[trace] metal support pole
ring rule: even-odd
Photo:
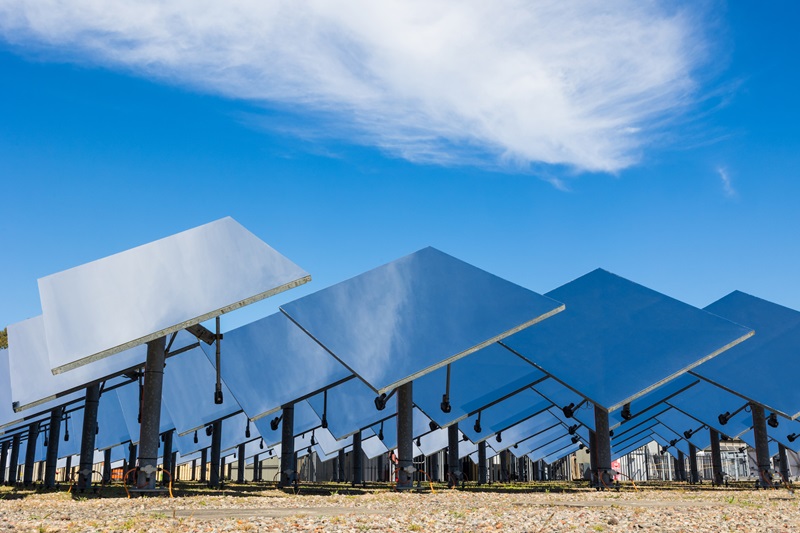
[[[448,472],[447,481],[448,487],[457,486],[462,474],[459,463],[459,435],[458,424],[456,423],[448,427]]]
[[[693,444],[689,443],[689,447],[690,455],[689,453],[690,471],[690,483],[695,484],[699,483],[699,475],[697,463],[697,448]]]
[[[111,474],[112,469],[111,465],[112,461],[111,454],[111,449],[109,448],[104,450],[104,464],[102,477],[102,481],[104,484],[108,484],[111,482],[112,472]]]
[[[51,410],[48,433],[48,443],[46,455],[46,462],[44,484],[45,488],[54,488],[56,483],[55,479],[56,477],[59,443],[61,434],[60,430],[64,407],[57,407]],[[0,461],[0,464],[4,465],[5,461]]]
[[[487,483],[487,458],[486,447],[487,445],[485,441],[481,441],[478,445],[478,470],[479,474],[478,478],[479,484],[483,485]]]
[[[346,461],[344,448],[338,451],[337,463],[338,477],[338,482],[345,482],[345,461]]]
[[[255,454],[253,462],[253,482],[261,481],[261,477],[260,470],[261,467],[260,454]]]
[[[676,476],[678,481],[684,482],[686,481],[685,458],[684,453],[678,449],[678,455],[676,469]]]
[[[66,459],[65,466],[65,471],[64,480],[66,481],[71,480],[72,466],[72,455],[68,455]]]
[[[430,474],[431,478],[435,483],[440,481],[439,471],[440,467],[440,460],[439,462],[440,453],[438,452],[430,456],[431,464],[431,470]]]
[[[246,466],[245,455],[245,444],[243,443],[238,446],[237,453],[237,483],[245,483],[245,470]]]
[[[35,462],[36,447],[39,431],[39,421],[30,424],[28,430],[28,439],[26,448],[25,461],[23,473],[23,485],[27,487],[33,483],[33,479]]]
[[[750,404],[754,431],[756,456],[759,475],[758,480],[761,487],[772,487],[772,474],[770,466],[770,458],[768,438],[765,411],[763,406],[752,403]]]
[[[595,449],[597,465],[596,475],[598,480],[597,487],[601,489],[609,486],[613,481],[613,475],[611,467],[611,452],[609,422],[608,411],[597,405],[594,406],[595,418],[595,432],[596,444],[592,447]]]
[[[166,487],[169,483],[173,465],[172,460],[173,434],[173,430],[169,430],[162,434],[163,444],[163,451],[162,468],[161,485]]]
[[[155,489],[157,478],[157,464],[159,445],[161,407],[166,344],[166,337],[161,337],[147,343],[147,355],[144,373],[144,382],[142,396],[141,418],[139,446],[139,465],[137,487],[141,489]]]
[[[505,450],[499,453],[500,463],[500,481],[504,483],[508,482],[509,478],[508,473],[508,460],[507,451]]]
[[[100,390],[100,384],[95,384],[86,388],[86,392],[81,442],[79,470],[77,488],[82,491],[91,488],[93,471],[93,462],[97,429],[97,416],[99,404]]]
[[[597,460],[597,456],[596,452],[597,448],[597,439],[596,434],[593,430],[589,430],[589,457],[590,461],[591,483],[593,487],[596,482]]]
[[[376,459],[376,466],[377,474],[376,481],[381,482],[385,482],[385,472],[386,454],[380,454]]]
[[[6,478],[6,466],[8,458],[9,442],[5,441],[0,444],[0,485],[5,484]]]
[[[128,447],[128,464],[126,472],[123,474],[126,476],[132,476],[129,478],[127,477],[123,480],[126,485],[130,479],[134,480],[138,479],[135,471],[136,465],[137,449],[137,445],[130,441]]]
[[[280,480],[279,487],[285,488],[297,482],[296,463],[296,458],[294,444],[294,406],[290,404],[283,406],[282,410],[281,457],[280,461],[281,465]]]
[[[8,484],[12,486],[17,485],[18,475],[19,453],[21,439],[20,434],[13,434],[12,440],[9,467]]]
[[[789,483],[790,478],[790,474],[788,458],[786,447],[782,444],[779,443],[778,446],[779,453],[780,471],[781,477],[784,483]]]
[[[213,488],[218,488],[220,484],[221,474],[221,447],[222,421],[218,420],[212,423],[213,432],[212,436],[210,456],[210,465],[209,486]]]
[[[362,436],[360,430],[353,435],[353,457],[352,466],[353,474],[352,485],[354,486],[363,484],[362,463]]]
[[[712,475],[713,477],[712,484],[719,486],[723,485],[723,476],[721,456],[720,445],[720,437],[719,432],[713,429],[709,429],[710,437],[710,442],[712,465]]]
[[[397,415],[398,479],[396,487],[399,490],[407,490],[413,488],[413,382],[409,382],[397,388]]]
[[[171,455],[171,467],[170,471],[173,482],[178,481],[177,458],[177,451],[173,451]]]
[[[196,478],[196,471],[197,463],[196,459],[193,459],[191,465],[191,469],[190,480],[195,482]]]
[[[208,458],[208,448],[204,448],[201,453],[200,482],[203,483],[207,482]]]

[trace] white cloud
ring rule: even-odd
[[[718,167],[717,172],[719,176],[722,183],[724,193],[727,197],[731,198],[736,196],[737,194],[736,190],[733,187],[731,179],[728,173],[726,168],[722,167]]]
[[[565,165],[581,170],[613,172],[636,162],[639,153],[667,123],[684,112],[697,88],[693,75],[705,61],[707,44],[698,28],[701,15],[643,0],[551,2],[460,0],[360,0],[211,1],[195,0],[149,1],[105,0],[0,0],[0,37],[17,46],[44,48],[45,56],[99,64],[156,79],[313,117],[320,133],[378,147],[408,160],[452,164],[486,164],[525,169],[537,163]]]

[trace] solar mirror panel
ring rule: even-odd
[[[654,410],[663,408],[664,402],[673,396],[695,385],[699,382],[699,378],[688,373],[682,375],[638,398],[629,404],[631,420],[644,416],[652,416]],[[615,411],[609,414],[609,423],[612,430],[625,425],[627,422],[625,417],[623,416],[625,408]]]
[[[673,447],[682,452],[688,455],[689,451],[688,443],[680,435],[670,428],[660,423],[652,428],[653,433],[664,439],[667,442],[662,446],[667,446],[669,450]],[[670,444],[675,440],[675,444]]]
[[[769,437],[779,442],[789,449],[796,449],[800,448],[800,443],[797,439],[800,435],[800,421],[792,420],[780,419],[778,427],[768,427]],[[789,439],[790,434],[794,440]]]
[[[562,409],[571,405],[572,415],[571,419],[593,430],[595,426],[595,422],[593,405],[583,397],[554,379],[549,379],[533,386],[532,389],[555,406]]]
[[[800,312],[739,291],[735,291],[706,307],[707,311],[754,328],[757,334],[753,339],[728,351],[720,360],[711,360],[694,369],[695,373],[717,385],[790,418],[797,418],[800,414],[800,388],[796,387],[795,371],[782,372],[752,371],[755,367],[794,370],[798,368],[797,360],[800,353]]]
[[[140,404],[138,384],[134,383],[115,389],[106,394],[116,394],[130,435],[134,444],[138,444],[140,436],[139,425],[139,410]],[[160,434],[170,430],[174,430],[174,425],[166,405],[162,402],[160,414],[160,421],[158,433]]]
[[[550,431],[556,433],[566,433],[567,429],[563,427],[559,420],[554,417],[547,410],[537,415],[505,430],[486,439],[486,443],[498,452],[506,449],[516,444],[523,446],[524,442],[531,444],[538,440],[539,436],[546,432]]]
[[[294,417],[293,426],[294,434],[298,435],[311,430],[321,425],[321,421],[310,405],[305,401],[301,401],[294,404]],[[253,420],[253,424],[258,428],[259,433],[268,445],[272,446],[280,444],[282,433],[282,428],[279,424],[274,431],[271,427],[271,419],[264,417]]]
[[[39,411],[45,403],[50,406],[61,404],[83,396],[85,387],[139,367],[146,356],[146,346],[140,346],[129,349],[113,358],[99,361],[92,365],[71,372],[55,375],[51,373],[42,315],[9,326],[10,351],[9,356],[11,390],[16,411],[21,411],[37,407]],[[173,343],[173,350],[195,342],[195,338],[187,333],[181,332]]]
[[[565,303],[568,309],[534,328],[525,329],[505,339],[502,343],[550,375],[609,411],[617,409],[748,338],[753,334],[752,330],[659,293],[601,269],[597,269],[548,293],[549,297]]]
[[[377,435],[383,435],[382,443],[389,449],[397,449],[397,432],[396,415],[390,419],[386,420],[382,423],[375,423],[370,429]],[[423,435],[431,431],[431,419],[415,406],[412,413],[412,432],[415,437]]]
[[[0,350],[0,435],[1,435],[16,424],[23,423],[24,419],[33,420],[37,418],[46,418],[50,410],[61,405],[78,400],[84,396],[83,392],[78,392],[67,395],[57,400],[53,400],[42,404],[26,413],[19,413],[15,412],[13,405],[9,355],[8,350]]]
[[[571,442],[571,437],[566,433],[565,428],[558,426],[554,426],[521,443],[515,451],[522,454],[524,449],[527,456],[535,455],[540,459],[552,452],[561,448]],[[561,444],[563,438],[567,444]],[[554,446],[554,443],[560,443]]]
[[[354,433],[396,413],[396,402],[388,402],[384,410],[378,411],[374,404],[375,395],[373,391],[361,381],[357,379],[352,379],[329,389],[324,393],[319,393],[307,400],[320,418],[325,414],[330,432],[338,439],[348,437]]]
[[[474,442],[480,442],[497,433],[547,410],[552,404],[529,388],[497,404],[483,410],[478,414],[471,416],[459,425],[460,429]],[[477,422],[480,415],[480,423]]]
[[[521,390],[533,383],[545,378],[545,374],[521,358],[498,344],[494,343],[468,356],[453,362],[450,366],[449,412],[445,412],[441,409],[443,393],[446,389],[448,368],[439,368],[415,380],[414,403],[442,427],[465,418],[472,413],[508,395]]]
[[[460,460],[467,457],[471,454],[477,451],[477,444],[474,443],[468,440],[466,441],[459,439],[458,448],[458,456]]]
[[[690,443],[699,449],[705,449],[710,443],[709,432],[703,423],[685,414],[674,408],[671,408],[661,413],[657,414],[655,418],[661,423],[674,430]],[[685,437],[688,432],[689,436]]]
[[[752,417],[749,412],[742,410],[723,425],[719,420],[719,415],[729,412],[733,413],[745,404],[746,400],[702,380],[699,384],[667,401],[669,405],[723,434],[735,436],[749,430],[752,424]]]
[[[326,455],[338,452],[339,450],[351,445],[352,445],[352,438],[345,438],[337,440],[330,431],[321,427],[315,430],[315,437],[319,447],[323,450]],[[371,433],[371,431],[361,436],[366,440]]]
[[[573,446],[570,436],[563,436],[544,444],[526,455],[534,461],[541,459],[547,462],[546,457],[553,455],[557,455],[565,453],[565,450]]]
[[[622,442],[629,439],[634,435],[638,434],[647,429],[659,423],[656,417],[649,417],[636,420],[636,423],[630,423],[615,430],[612,439],[612,444]]]
[[[570,444],[570,445],[555,452],[543,458],[544,462],[547,464],[551,464],[572,454],[579,450],[581,447],[577,444]]]
[[[377,436],[373,436],[362,441],[362,451],[369,459],[373,459],[388,452],[388,448],[384,444]]]
[[[449,443],[449,433],[447,429],[437,429],[419,437],[419,450],[426,456],[428,456],[438,452],[448,447]]]
[[[231,218],[227,217],[135,248],[39,279],[39,287],[49,357],[53,373],[63,372],[120,352],[310,281],[307,273],[263,242]]]
[[[563,309],[563,305],[479,269],[432,248],[427,248],[282,306],[281,310],[378,393],[384,393],[484,347],[512,333],[543,320]]]
[[[201,349],[198,347],[168,359],[163,379],[163,398],[178,433],[184,434],[242,411],[224,381],[221,383],[224,400],[222,404],[215,404],[214,397],[216,378],[215,369]]]
[[[101,450],[114,447],[118,445],[131,440],[131,436],[123,415],[121,406],[117,394],[110,394],[102,393],[100,399],[98,406],[97,423],[97,431],[95,439],[95,448]]]
[[[612,449],[612,461],[618,460],[652,442],[654,440],[649,436],[647,436],[638,441],[623,449]]]
[[[244,411],[254,420],[279,410],[282,406],[322,390],[351,377],[352,373],[332,357],[312,339],[281,313],[277,313],[225,333],[221,346],[221,376]],[[211,362],[215,364],[215,346],[202,345],[203,349]],[[269,376],[269,386],[264,386],[265,376]]]

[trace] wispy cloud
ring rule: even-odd
[[[722,185],[725,196],[732,198],[736,196],[737,192],[734,188],[730,177],[726,168],[722,167],[717,167],[717,173],[722,183]]]
[[[380,148],[408,160],[446,164],[485,164],[524,169],[538,163],[566,165],[580,171],[615,171],[633,164],[654,136],[690,105],[697,89],[694,75],[707,59],[707,41],[699,29],[702,17],[688,10],[640,0],[608,2],[583,1],[463,0],[362,0],[209,1],[189,0],[131,2],[127,0],[6,0],[0,4],[0,37],[18,47],[43,49],[45,57],[98,64],[287,112],[304,118],[302,129]]]

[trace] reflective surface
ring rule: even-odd
[[[507,338],[502,342],[550,374],[608,410],[614,410],[631,401],[752,335],[752,330],[681,302],[603,270],[598,269],[552,291],[547,296],[565,303],[568,309],[533,328],[529,328]]]
[[[679,435],[670,428],[660,423],[652,428],[653,434],[662,438],[665,442],[661,442],[656,439],[662,446],[668,446],[668,451],[675,456],[675,450],[681,451],[688,456],[689,452],[689,448],[687,442],[683,440],[681,435]],[[675,441],[674,445],[669,444],[673,441]]]
[[[458,446],[459,450],[458,454],[460,460],[468,456],[477,451],[478,445],[468,440],[466,441],[459,439],[459,444]]]
[[[534,461],[545,458],[552,455],[566,454],[566,450],[574,446],[569,435],[564,435],[551,441],[526,455]]]
[[[518,453],[524,448],[529,449],[524,454],[520,453],[520,456],[524,455],[533,456],[543,459],[549,455],[560,452],[566,447],[578,444],[572,442],[573,436],[569,434],[566,428],[562,427],[559,429],[557,426],[552,429],[541,433],[533,438],[526,441],[526,446],[521,445],[510,450]],[[583,439],[588,441],[588,433]],[[531,450],[531,442],[533,445]]]
[[[344,448],[352,444],[352,438],[346,438],[338,440],[326,429],[320,428],[314,429],[315,437],[317,443],[323,452],[327,455],[335,453]],[[373,433],[368,430],[362,435],[362,440],[367,438]]]
[[[470,417],[459,423],[459,428],[474,442],[478,443],[501,431],[548,409],[552,404],[530,389],[526,389],[522,392],[514,395],[503,401],[481,411],[480,416],[480,431],[476,431],[475,426],[478,418],[477,414]]]
[[[282,310],[343,363],[378,392],[385,392],[485,346],[560,310],[561,304],[488,273],[432,248],[427,248],[325,289],[283,305]]]
[[[378,411],[375,406],[374,400],[376,396],[375,392],[358,379],[353,379],[333,387],[327,391],[327,414],[328,428],[334,437],[338,439],[347,437],[359,430],[368,427],[378,421],[396,413],[396,402],[393,398],[388,401],[384,410]],[[325,393],[320,393],[307,400],[321,420],[325,407]]]
[[[447,448],[449,443],[448,436],[449,433],[447,429],[437,429],[419,437],[420,444],[419,448],[423,455],[428,456]]]
[[[385,421],[382,428],[380,423],[376,423],[370,428],[376,435],[383,434],[383,442],[387,449],[395,449],[397,446],[397,424],[396,415]],[[412,413],[412,428],[414,437],[423,435],[431,431],[430,426],[430,419],[423,413],[419,409],[415,407]]]
[[[349,371],[281,313],[276,313],[226,333],[221,344],[222,361],[221,374],[244,411],[252,418],[268,415],[304,396],[323,389],[352,375]],[[213,365],[215,361],[215,346],[202,345]],[[264,386],[266,376],[269,376],[269,386]]]
[[[462,419],[493,402],[525,387],[538,380],[546,378],[545,374],[518,356],[495,343],[451,364],[450,399],[451,413],[444,413],[441,409],[442,396],[445,392],[447,370],[444,366],[415,380],[414,393],[414,403],[441,426],[445,426]]]
[[[571,441],[568,447],[560,449],[545,457],[543,459],[546,464],[551,464],[556,461],[561,459],[579,450],[579,444],[572,444]]]
[[[4,349],[0,349],[0,436],[2,433],[2,428],[13,424],[22,419],[22,415],[15,413],[12,407],[12,397],[8,355],[8,350]]]
[[[652,434],[648,432],[647,434],[634,441],[630,441],[623,447],[612,447],[612,460],[616,460],[645,445],[653,441]]]
[[[83,390],[87,385],[101,381],[141,365],[146,358],[146,346],[142,345],[125,351],[112,358],[100,360],[93,364],[67,373],[53,375],[50,369],[43,317],[39,316],[9,326],[11,387],[13,400],[19,403],[17,409],[21,411],[34,408],[33,411],[41,410],[41,404],[53,399],[60,398],[55,402],[47,405],[59,405],[83,395]],[[179,332],[171,349],[176,349],[196,342],[194,337],[185,332]],[[71,395],[76,390],[79,394]]]
[[[216,380],[216,373],[213,366],[200,348],[195,348],[168,359],[164,370],[162,398],[167,407],[177,432],[182,434],[241,411],[240,407],[224,381],[222,382],[223,404],[215,404],[214,395]]]
[[[97,426],[98,430],[95,439],[95,449],[102,450],[114,447],[130,440],[131,438],[117,395],[112,393],[103,393],[100,397],[100,401],[98,405]],[[75,436],[80,438],[80,432]]]
[[[797,368],[798,350],[800,343],[800,312],[741,292],[736,291],[704,308],[708,311],[754,328],[757,333],[754,338],[728,351],[722,359],[709,361],[694,369],[696,373],[717,384],[758,403],[770,410],[775,410],[792,418],[800,417],[800,389],[797,385],[795,373],[787,370]],[[753,371],[755,367],[773,369],[777,372]]]
[[[708,383],[701,381],[699,384],[667,401],[669,405],[726,435],[735,436],[749,429],[752,423],[752,418],[750,413],[744,410],[735,415],[724,426],[719,423],[718,416],[726,412],[733,413],[748,401]]]
[[[140,435],[140,427],[138,422],[140,401],[139,396],[139,387],[137,383],[133,383],[108,392],[107,394],[116,394],[127,426],[129,434],[134,444],[138,444]],[[164,402],[162,402],[160,416],[159,434],[174,429],[170,414]]]
[[[382,441],[379,440],[377,436],[375,436],[362,440],[362,450],[368,458],[373,459],[378,456],[388,452],[388,450]]]
[[[644,395],[631,402],[630,406],[630,410],[633,420],[643,416],[653,416],[653,410],[662,407],[667,399],[695,385],[699,382],[699,378],[688,373],[682,375]],[[612,430],[624,425],[626,421],[622,416],[622,409],[609,413],[609,423]]]
[[[320,419],[311,407],[306,401],[301,401],[294,404],[294,418],[293,431],[295,435],[301,435],[302,433],[309,432],[314,428],[320,426]],[[251,422],[257,427],[260,434],[268,447],[279,445],[281,441],[282,430],[282,426],[279,424],[276,430],[271,430],[270,421],[282,414],[278,412],[268,417],[263,417]]]
[[[685,439],[684,432],[693,431],[687,442],[693,444],[699,449],[704,449],[710,445],[710,441],[709,432],[707,428],[700,429],[703,423],[673,408],[657,415],[656,418],[661,423],[677,432]]]
[[[310,279],[307,273],[277,252],[229,217],[184,232],[40,279],[39,289],[51,366],[55,372],[65,371],[145,342],[304,283]]]
[[[258,430],[251,423],[251,437],[248,439],[245,435],[245,429],[247,421],[247,417],[244,413],[240,413],[222,421],[222,430],[221,449],[224,453],[229,450],[234,450],[240,444],[252,440],[256,440],[260,441]]]
[[[573,405],[573,414],[570,424],[579,423],[593,430],[595,421],[594,418],[594,406],[590,401],[583,402],[584,398],[553,379],[548,379],[532,387],[537,393],[552,403],[556,408],[561,409],[571,404]]]
[[[538,441],[541,444],[539,437],[549,431],[558,434],[566,433],[566,428],[563,427],[560,422],[547,411],[545,411],[516,425],[506,429],[500,433],[500,441],[497,434],[496,434],[486,440],[487,445],[491,446],[495,451],[499,452],[517,444],[519,445],[520,453],[525,453],[536,447]]]

